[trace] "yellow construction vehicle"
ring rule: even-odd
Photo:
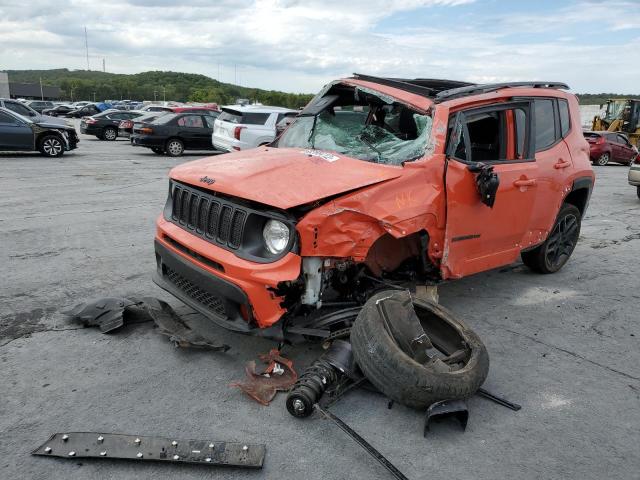
[[[605,115],[596,115],[593,120],[592,127],[592,131],[601,131],[620,132],[626,134],[632,144],[640,148],[640,99],[634,99],[623,98],[619,99],[609,99],[601,108],[606,106]]]

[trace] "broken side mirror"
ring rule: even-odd
[[[485,164],[481,162],[476,162],[468,165],[467,169],[471,172],[477,174],[476,179],[476,186],[481,198],[481,202],[488,206],[489,208],[493,208],[500,181],[498,175],[493,170],[494,166]]]

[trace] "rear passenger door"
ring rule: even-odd
[[[183,139],[186,148],[197,149],[206,149],[211,148],[211,130],[201,115],[195,114],[185,114],[177,119],[176,124],[177,122],[179,136]]]
[[[531,213],[536,194],[538,173],[531,140],[531,110],[529,102],[514,102],[458,112],[452,126],[447,151],[447,159],[445,180],[447,213],[444,252],[441,267],[443,278],[457,278],[511,263],[516,259],[529,236]],[[492,207],[484,204],[477,183],[478,173],[474,172],[478,162],[493,168],[493,172],[498,176],[499,184]]]
[[[625,136],[621,134],[616,134],[616,144],[618,151],[618,158],[614,160],[623,163],[630,163],[634,159],[636,155],[636,151]]]
[[[567,193],[566,189],[572,169],[572,161],[569,149],[564,140],[573,126],[568,112],[568,102],[563,99],[537,97],[532,99],[534,124],[533,125],[533,134],[535,150],[535,157],[538,168],[537,194],[532,214],[531,231],[533,245],[541,243],[545,240],[555,220],[561,205]]]

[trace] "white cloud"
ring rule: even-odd
[[[300,92],[312,92],[331,79],[357,72],[385,75],[451,78],[483,82],[531,79],[567,81],[576,91],[638,91],[636,79],[640,77],[640,53],[625,43],[601,46],[600,38],[640,26],[640,9],[628,9],[628,2],[619,1],[600,3],[582,2],[554,13],[488,16],[474,15],[454,29],[432,23],[423,26],[378,30],[390,16],[432,6],[446,9],[455,15],[472,0],[345,1],[297,0],[194,0],[179,3],[167,0],[111,0],[108,5],[83,0],[35,1],[25,6],[10,0],[0,0],[0,68],[86,68],[84,45],[84,25],[88,30],[92,69],[98,69],[105,57],[108,71],[130,73],[148,70],[168,70],[201,73],[217,78],[220,65],[222,81]],[[588,36],[592,41],[582,42],[564,27],[598,21],[604,30]],[[612,52],[623,52],[625,61],[613,67]],[[512,39],[519,32],[528,32],[527,38]]]

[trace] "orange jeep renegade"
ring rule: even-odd
[[[380,78],[358,74],[326,85],[272,145],[198,160],[175,167],[170,173],[169,195],[162,215],[158,218],[155,245],[157,264],[156,283],[216,323],[233,330],[281,339],[291,336],[326,338],[349,326],[340,312],[360,306],[376,289],[412,286],[462,277],[512,263],[520,256],[526,265],[542,274],[556,272],[566,263],[574,249],[594,182],[588,145],[581,132],[578,102],[563,83],[527,82],[479,85],[447,80]]]

